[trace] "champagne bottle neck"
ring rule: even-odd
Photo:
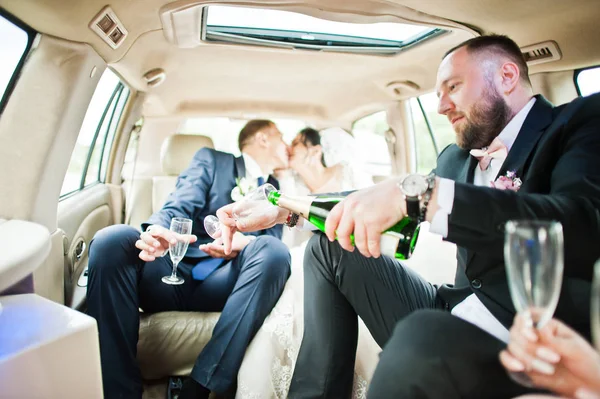
[[[270,193],[268,199],[272,204],[298,214],[304,218],[308,219],[310,212],[310,208],[313,201],[315,197],[309,196],[291,196],[285,195],[278,191],[273,191],[275,192]]]

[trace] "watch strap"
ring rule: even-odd
[[[422,195],[423,203],[418,218],[418,222],[421,223],[426,220],[426,214],[429,203],[433,190],[435,186],[435,177],[436,177],[435,173],[431,172],[427,177],[428,186],[426,192]]]
[[[405,196],[406,202],[407,215],[411,218],[417,220],[420,216],[420,204],[419,197],[411,197]]]

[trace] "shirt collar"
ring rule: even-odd
[[[268,179],[268,174],[265,175],[259,165],[251,156],[246,153],[242,152],[242,156],[244,161],[246,172],[246,179],[257,179],[262,176],[266,182]]]
[[[537,98],[533,97],[512,119],[505,127],[498,136],[499,140],[507,147],[507,151],[509,151],[517,138],[518,134],[522,127],[526,118],[533,106]]]

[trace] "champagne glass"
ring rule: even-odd
[[[598,351],[600,351],[600,258],[595,265],[593,282],[592,289],[591,317],[592,337],[595,345]]]
[[[276,190],[274,186],[268,183],[266,183],[249,192],[240,200],[235,203],[232,214],[236,221],[252,216],[259,216],[276,208],[268,200],[269,193]],[[209,215],[204,220],[204,224],[205,230],[210,237],[215,239],[221,236],[221,224],[218,218],[213,215]]]
[[[508,221],[506,225],[504,250],[505,264],[512,301],[518,313],[522,314],[527,324],[537,329],[543,327],[552,317],[557,305],[561,289],[563,272],[563,233],[562,226],[559,222],[549,221]],[[511,378],[522,385],[529,387],[533,386],[528,376],[524,373],[510,373]]]
[[[174,244],[169,244],[169,254],[172,261],[173,267],[171,275],[162,277],[163,282],[170,285],[178,285],[183,284],[184,280],[183,278],[176,275],[177,266],[186,253],[189,243],[189,236],[192,231],[192,220],[185,218],[176,217],[171,220],[170,231],[176,233],[177,242]]]

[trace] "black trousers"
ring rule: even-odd
[[[139,324],[139,307],[149,313],[174,310],[207,312],[223,311],[210,340],[198,357],[191,373],[192,378],[214,392],[225,393],[234,384],[247,346],[277,301],[290,274],[290,256],[287,247],[279,240],[270,236],[258,236],[234,259],[215,271],[204,281],[192,280],[191,269],[196,263],[186,263],[187,258],[178,266],[178,274],[185,279],[185,283],[178,286],[167,285],[161,281],[162,277],[171,273],[172,265],[170,258],[166,256],[147,263],[139,259],[135,243],[141,234],[131,226],[115,225],[104,229],[97,233],[90,246],[89,277],[87,294],[88,312],[98,323],[104,393],[105,398],[142,398],[142,379],[136,358]]]
[[[384,257],[376,259],[363,257],[358,251],[348,252],[342,249],[337,242],[330,243],[324,235],[318,234],[308,243],[304,260],[304,312],[305,318],[304,335],[292,380],[289,398],[349,398],[351,394],[358,331],[357,315],[361,317],[383,351],[368,391],[369,399],[409,398],[509,398],[529,391],[511,381],[497,358],[505,344],[473,325],[451,315],[436,294],[437,289],[413,271],[394,260]]]

